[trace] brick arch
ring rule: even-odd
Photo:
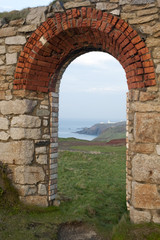
[[[143,88],[144,87],[156,85],[153,63],[148,49],[145,44],[136,31],[123,20],[104,11],[98,10],[88,7],[89,8],[83,7],[78,9],[74,8],[63,13],[56,13],[54,17],[50,18],[39,27],[30,37],[19,57],[15,74],[14,89],[25,89],[43,92],[55,91],[56,76],[67,59],[72,59],[74,55],[94,50],[98,50],[106,52],[115,57],[121,64],[125,70],[129,89]]]

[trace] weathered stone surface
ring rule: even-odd
[[[7,118],[0,117],[0,129],[3,130],[8,130],[9,122]]]
[[[18,29],[18,32],[24,32],[22,33],[32,32],[36,30],[37,28],[38,27],[34,24],[32,25],[30,25],[24,26]]]
[[[37,155],[38,154],[42,154],[46,153],[46,146],[42,146],[44,147],[36,147],[35,151]]]
[[[118,4],[114,3],[99,2],[96,4],[96,9],[103,10],[112,10],[118,7]]]
[[[154,59],[155,58],[159,58],[160,54],[160,47],[156,47],[155,49],[154,47],[153,54]]]
[[[5,54],[6,53],[6,49],[5,46],[0,46],[0,54]]]
[[[160,64],[157,64],[156,73],[160,73]]]
[[[120,14],[120,9],[116,9],[110,12],[110,13],[114,15],[119,16]]]
[[[3,65],[4,63],[4,61],[0,59],[0,65]]]
[[[64,5],[65,9],[76,8],[77,7],[90,6],[90,1],[86,0],[87,1],[75,2],[68,2],[64,3]]]
[[[37,116],[48,116],[50,113],[50,111],[46,109],[37,109]]]
[[[11,121],[11,126],[14,127],[30,128],[34,128],[42,126],[41,125],[41,119],[39,117],[27,115],[22,115],[14,117],[13,117]]]
[[[152,156],[144,154],[136,154],[132,160],[132,174],[135,181],[151,183],[155,183],[160,184],[160,157],[156,156]]]
[[[119,4],[122,5],[129,4],[138,5],[152,3],[156,1],[154,0],[119,0]]]
[[[13,141],[15,142],[0,143],[0,161],[2,161],[3,163],[14,164],[12,163],[19,164],[29,164],[32,162],[33,158],[34,150],[34,146],[33,141]]]
[[[158,210],[152,210],[152,214],[153,216],[152,221],[155,223],[160,224],[160,211]]]
[[[10,45],[24,45],[26,42],[26,38],[23,36],[15,36],[13,37],[7,37],[5,40],[5,44]]]
[[[155,7],[155,5],[153,2],[152,4],[142,5],[132,5],[132,6],[129,4],[123,5],[122,8],[123,6],[123,11],[126,12],[131,12],[135,11],[149,8],[154,7]]]
[[[43,207],[47,207],[48,205],[47,197],[45,196],[40,196],[34,195],[36,196],[32,196],[20,197],[20,200],[24,203],[28,205],[35,205]]]
[[[4,65],[2,66],[0,66],[0,74],[4,75],[8,75],[13,76],[15,70],[15,66],[9,65],[11,66]]]
[[[134,182],[132,185],[132,191],[133,189],[132,196],[132,203],[134,208],[151,209],[159,209],[160,207],[160,195],[158,192],[157,188],[155,184],[143,184]]]
[[[129,19],[129,24],[140,24],[152,21],[153,20],[159,19],[158,18],[158,14],[151,14],[153,15],[146,16],[138,17],[135,19]]]
[[[122,19],[127,20],[133,18],[137,17],[136,16],[136,14],[134,11],[133,13],[131,12],[127,13],[122,13],[121,16]]]
[[[130,108],[132,111],[139,112],[145,112],[143,113],[148,112],[160,112],[160,105],[155,102],[150,103],[144,102],[145,103],[141,102],[135,102],[130,104]]]
[[[17,63],[17,53],[10,53],[12,54],[8,53],[6,55],[6,63],[7,65],[11,65]]]
[[[137,13],[136,13],[138,17],[146,15],[150,15],[158,12],[158,8],[152,8],[148,9],[137,11]]]
[[[160,142],[160,113],[136,113],[135,116],[135,120],[134,127],[135,125],[134,132],[135,140],[136,142],[145,143],[149,143]]]
[[[37,8],[32,8],[26,18],[26,21],[27,23],[38,24],[45,21],[45,14],[43,14],[47,11],[47,7],[35,7]]]
[[[10,135],[7,133],[3,131],[0,131],[0,140],[5,141],[7,141],[9,139]]]
[[[155,148],[154,144],[148,143],[133,143],[131,144],[130,142],[129,146],[130,150],[135,152],[138,153],[150,154],[153,153]]]
[[[12,26],[17,26],[25,24],[24,23],[24,19],[16,19],[18,20],[13,20],[9,22],[9,25]]]
[[[4,100],[5,98],[5,92],[4,91],[0,91],[0,100]]]
[[[8,52],[9,53],[16,53],[21,51],[22,49],[22,45],[15,45],[11,46],[8,46],[8,50],[7,48]]]
[[[156,145],[156,151],[159,156],[160,154],[160,145]]]
[[[37,128],[36,129],[34,128],[35,129],[25,128],[11,128],[10,130],[10,134],[11,138],[15,140],[26,139],[37,139],[41,138],[41,129]]]
[[[0,27],[1,27],[6,24],[7,24],[6,19],[4,18],[0,18]]]
[[[5,37],[12,36],[16,35],[16,32],[14,27],[8,27],[6,28],[1,28],[0,31],[0,37]]]
[[[42,168],[41,167],[33,166],[35,167],[31,166],[18,166],[17,168],[16,166],[14,173],[13,172],[14,176],[15,183],[22,184],[36,184],[41,181],[44,181],[45,175],[45,174]]]
[[[47,162],[47,155],[37,155],[36,158],[36,162],[40,164],[45,164],[46,166]]]
[[[38,194],[41,195],[47,195],[47,193],[46,186],[43,184],[39,184],[38,187]]]
[[[146,39],[146,43],[148,47],[151,47],[160,46],[160,42],[158,38],[149,37]]]
[[[144,101],[143,102],[155,99],[157,96],[157,94],[146,92],[141,92],[140,95],[140,101]]]
[[[26,196],[33,195],[37,192],[37,187],[34,185],[23,185],[15,184],[15,186],[18,190],[20,195],[22,196]]]
[[[32,112],[32,111],[35,107],[37,105],[37,101],[36,100],[32,101],[34,100],[22,99],[24,100],[20,100],[2,101],[0,103],[0,111],[3,115],[14,114],[21,114],[28,113]]]
[[[151,213],[148,211],[141,211],[137,210],[132,207],[130,209],[130,218],[133,223],[138,224],[146,222],[150,222],[151,220]]]

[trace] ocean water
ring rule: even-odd
[[[95,120],[90,119],[90,120],[69,119],[60,119],[59,122],[59,137],[64,138],[74,137],[74,138],[86,140],[92,140],[97,136],[92,135],[88,135],[75,133],[77,131],[81,130],[86,127],[90,127],[97,123],[97,121]]]

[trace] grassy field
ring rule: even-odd
[[[125,147],[97,146],[95,150],[95,146],[73,146],[74,150],[78,149],[78,152],[62,151],[59,155],[58,199],[62,202],[59,207],[38,208],[22,206],[18,201],[16,203],[17,195],[13,190],[8,187],[8,191],[11,191],[14,196],[8,204],[5,191],[0,190],[0,240],[21,240],[23,235],[23,240],[41,239],[46,240],[56,240],[59,229],[62,224],[69,223],[77,223],[82,222],[92,227],[103,239],[108,240],[160,240],[160,227],[155,224],[134,225],[129,222],[125,201]],[[98,154],[93,154],[93,150],[98,151]],[[7,187],[9,184],[7,181]]]

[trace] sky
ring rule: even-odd
[[[61,80],[60,91],[60,102],[59,115],[60,119],[68,118],[75,119],[93,119],[101,121],[117,121],[126,119],[126,93],[128,90],[126,80],[125,73],[119,62],[109,54],[100,52],[91,52],[86,54],[82,55],[74,60],[67,68],[63,75]],[[16,10],[20,10],[24,8],[49,5],[52,0],[15,0],[0,0],[0,12],[7,11]]]

